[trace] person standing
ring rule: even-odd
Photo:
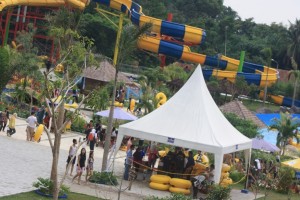
[[[128,180],[129,178],[129,171],[133,163],[133,151],[135,146],[133,145],[132,144],[130,148],[126,153],[125,167],[124,178],[123,176],[124,180]]]
[[[44,125],[49,129],[50,121],[50,114],[48,113],[50,113],[48,108],[46,108],[45,113],[45,115],[43,121]]]
[[[35,131],[35,128],[37,124],[38,126],[37,118],[35,116],[35,112],[33,112],[32,111],[31,116],[28,117],[26,121],[28,124],[26,129],[27,135],[27,141],[32,141]]]
[[[4,112],[1,117],[2,118],[1,121],[0,125],[1,123],[0,131],[3,130],[1,131],[5,132],[5,128],[7,124],[7,122],[9,118],[9,112],[7,108],[6,108]]]
[[[93,174],[93,170],[94,158],[94,153],[92,150],[89,155],[89,157],[87,163],[86,177],[86,181],[87,183],[87,179],[88,181],[89,179]]]
[[[73,157],[74,157],[72,161],[71,169],[70,174],[70,176],[72,176],[73,170],[76,160],[76,156],[77,146],[76,147],[77,143],[77,140],[75,139],[73,139],[73,144],[70,146],[69,151],[69,156],[68,154],[66,169],[67,169],[70,162],[72,158]],[[67,172],[68,174],[68,171]]]
[[[77,164],[77,174],[73,177],[72,182],[78,177],[78,184],[80,185],[81,176],[85,169],[86,155],[86,149],[84,148],[82,148],[80,154],[78,155]]]
[[[43,105],[39,110],[37,114],[37,121],[39,124],[43,124],[43,120],[45,115],[45,106]]]
[[[134,137],[130,137],[127,142],[127,146],[126,151],[128,151],[132,145],[133,143]]]
[[[189,179],[190,181],[190,177],[189,173],[190,175],[192,171],[195,164],[195,162],[193,156],[193,152],[191,151],[189,151],[188,154],[189,155],[187,161],[187,163],[185,167],[185,171],[184,173],[189,175],[186,175],[188,181]]]
[[[143,147],[138,147],[133,155],[133,162],[134,160],[133,166],[135,167],[135,171],[138,172],[140,167],[140,164],[142,164],[142,160],[144,155],[142,148]]]
[[[11,137],[11,134],[12,136],[15,132],[16,134],[15,125],[17,114],[15,113],[10,117],[9,122],[9,130],[7,130],[7,136]]]
[[[5,112],[0,112],[0,131],[1,131],[3,127],[4,130],[4,115],[3,117],[4,113]]]
[[[90,148],[91,153],[93,150],[94,152],[94,147],[97,140],[97,134],[95,129],[92,129],[92,130],[89,135],[88,137]]]

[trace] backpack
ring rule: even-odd
[[[94,134],[92,133],[90,133],[88,137],[89,142],[90,141],[92,141],[96,138],[94,138]]]

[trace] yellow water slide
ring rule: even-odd
[[[14,6],[20,5],[29,6],[35,6],[54,7],[59,7],[67,5],[71,6],[71,7],[83,10],[88,3],[89,3],[89,0],[0,0],[0,10],[1,12],[4,8]]]

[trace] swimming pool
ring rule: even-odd
[[[269,132],[268,128],[264,128],[259,130],[259,133],[264,136],[264,140],[265,140],[270,143],[276,145],[276,143],[278,132],[277,130],[270,130]],[[256,116],[268,126],[269,126],[273,123],[273,119],[275,118],[280,119],[280,114],[278,113],[273,113],[271,114],[256,114]],[[300,114],[292,114],[293,117],[297,117],[300,121]],[[298,127],[299,131],[300,129],[299,129],[300,127]]]

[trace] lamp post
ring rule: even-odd
[[[225,49],[224,54],[226,57],[227,47],[227,32],[228,26],[225,26]]]
[[[271,62],[274,60],[272,59],[271,59],[269,64],[270,64],[267,68],[267,71],[265,84],[264,93],[263,106],[265,109],[265,103],[267,96],[268,83],[268,79],[269,69],[271,65]]]

